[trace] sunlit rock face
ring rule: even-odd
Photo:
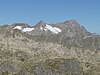
[[[72,19],[61,23],[52,24],[48,24],[42,21],[38,22],[37,24],[33,26],[23,23],[15,23],[11,25],[6,25],[0,26],[0,75],[100,75],[100,35],[94,34],[89,32],[75,20]]]

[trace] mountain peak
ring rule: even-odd
[[[47,24],[43,21],[41,20],[33,27],[38,28],[41,26],[43,26]]]
[[[65,24],[67,24],[74,25],[72,24],[76,25],[79,23],[74,19],[70,19],[72,20],[68,20],[63,23]]]
[[[45,29],[46,23],[44,21],[40,20],[34,27],[36,29],[42,30],[43,32],[44,27]]]
[[[15,23],[11,25],[15,27],[18,26],[20,26],[24,28],[28,27],[32,27],[31,26],[25,23]]]
[[[39,23],[46,23],[42,20],[40,20]]]

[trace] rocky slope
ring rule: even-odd
[[[33,27],[23,23],[17,23],[10,25],[4,25],[0,27],[0,75],[100,75],[100,36],[89,32],[75,20],[69,20],[61,23],[51,24],[46,24],[45,22],[41,21],[38,23]]]

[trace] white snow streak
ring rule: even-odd
[[[12,29],[17,29],[23,31],[24,32],[28,32],[34,30],[34,28],[23,28],[20,26],[16,26]]]
[[[12,29],[16,29],[21,30],[23,28],[21,26],[17,26]]]
[[[62,31],[60,30],[62,29],[56,28],[58,27],[53,27],[49,25],[46,24],[46,28],[45,26],[46,29],[51,31],[52,33],[57,34]]]
[[[41,27],[40,28],[43,32],[43,27]]]
[[[34,30],[34,28],[25,28],[21,31],[26,32],[28,32]]]

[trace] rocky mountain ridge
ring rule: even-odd
[[[48,24],[42,21],[41,21],[34,26],[31,26],[27,24],[21,23],[17,23],[10,25],[8,25],[0,26],[0,75],[100,75],[100,36],[89,32],[75,20],[72,19],[61,23],[52,24]]]

